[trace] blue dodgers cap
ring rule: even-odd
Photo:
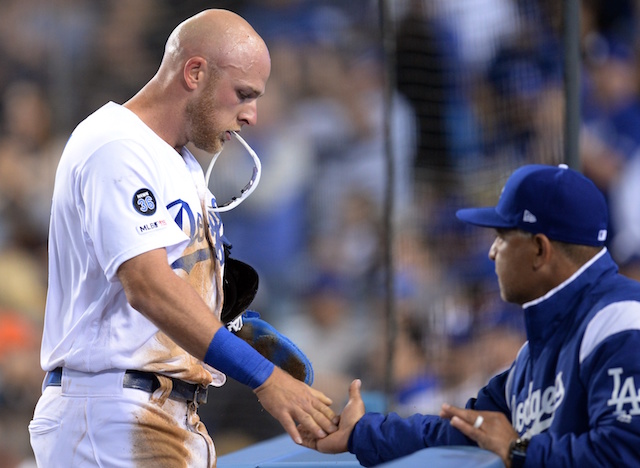
[[[593,182],[580,173],[563,164],[558,166],[540,165],[526,165],[519,168],[509,177],[501,194],[497,206],[492,207],[459,209],[456,213],[457,218],[468,223],[484,227],[518,229],[533,233],[542,233],[551,239],[568,243],[595,246],[603,246],[607,237],[608,215],[607,204],[602,193]]]

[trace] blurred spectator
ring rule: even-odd
[[[380,265],[381,253],[381,230],[380,213],[376,205],[367,193],[355,188],[348,192],[335,208],[336,223],[334,228],[314,237],[311,253],[312,264],[321,271],[330,273],[342,284],[345,289],[344,293],[354,300],[360,300],[370,296],[376,286],[374,281]]]
[[[484,140],[484,149],[486,157],[511,161],[511,163],[522,164],[533,161],[556,164],[562,161],[562,120],[563,100],[560,55],[557,42],[540,34],[545,29],[535,25],[530,18],[516,37],[506,42],[499,48],[487,69],[488,99],[484,101],[495,108],[488,114],[499,119],[487,125],[487,121],[482,121]]]
[[[295,116],[297,130],[310,134],[317,150],[316,175],[311,207],[314,215],[312,227],[314,232],[325,233],[335,229],[339,218],[335,209],[342,200],[346,200],[355,191],[362,191],[372,200],[381,214],[383,205],[388,174],[385,158],[385,125],[389,123],[394,170],[394,215],[396,220],[404,220],[409,217],[413,199],[413,182],[410,170],[415,154],[416,130],[415,116],[406,99],[394,92],[388,110],[384,98],[383,64],[378,47],[372,47],[362,50],[350,51],[322,48],[318,48],[312,59],[307,60],[310,91],[307,97],[299,102]]]
[[[636,7],[631,1],[609,2],[591,0],[583,3],[584,23],[582,41],[583,59],[583,76],[581,149],[580,154],[583,172],[591,178],[607,197],[610,207],[610,223],[607,244],[622,270],[633,277],[638,278],[636,254],[639,240],[635,233],[636,214],[632,174],[637,173],[635,158],[640,146],[640,103],[637,49],[637,26],[632,19],[637,17]]]
[[[0,466],[10,468],[35,466],[26,428],[32,415],[35,402],[39,396],[44,373],[39,366],[39,350],[41,330],[39,323],[17,311],[0,306]]]
[[[56,111],[54,122],[56,131],[65,131],[68,127],[77,124],[80,104],[76,99],[71,97],[75,89],[89,84],[85,82],[79,83],[78,76],[86,81],[86,67],[89,62],[95,28],[98,23],[100,10],[99,3],[80,0],[8,0],[3,3],[2,15],[0,15],[0,41],[4,46],[0,47],[0,87],[7,86],[15,80],[30,80],[39,83],[51,97],[51,101]]]
[[[616,258],[620,266],[620,270],[623,274],[640,281],[640,206],[639,202],[640,198],[640,152],[637,152],[625,165],[616,183],[611,189],[610,204],[610,216],[615,220],[616,230],[613,238],[610,243],[612,255]]]
[[[583,101],[583,112],[584,126],[581,159],[585,173],[606,193],[615,182],[621,169],[640,144],[640,101],[638,97],[638,64],[633,50],[630,45],[614,37],[607,37],[597,32],[591,32],[586,36],[584,41],[586,74]]]
[[[455,52],[453,40],[440,23],[433,17],[433,13],[423,0],[414,0],[409,3],[409,8],[399,20],[395,41],[396,45],[395,56],[397,88],[410,101],[416,115],[417,125],[417,150],[413,164],[418,181],[423,180],[427,183],[436,185],[438,191],[452,191],[450,174],[455,165],[450,147],[450,137],[447,131],[447,109],[452,103],[454,87],[452,64]]]
[[[41,255],[44,260],[54,174],[65,141],[54,132],[52,109],[45,91],[36,83],[29,81],[16,81],[4,90],[3,97],[4,106],[3,113],[4,130],[0,135],[0,211],[3,222],[7,222],[9,226],[5,231],[5,242],[13,245],[17,245],[31,251],[35,255]]]
[[[12,412],[29,415],[33,409],[33,403],[40,395],[40,387],[44,374],[39,365],[39,350],[41,330],[34,321],[18,312],[0,308],[0,380],[2,384],[0,396],[0,407],[2,412]],[[24,446],[22,448],[23,454],[26,454]]]
[[[311,285],[301,310],[289,317],[287,321],[279,325],[280,330],[294,341],[309,358],[314,368],[314,386],[338,403],[345,399],[344,386],[360,375],[359,367],[373,349],[379,348],[380,335],[376,317],[372,316],[365,317],[360,314],[354,314],[351,292],[340,277],[330,272],[320,272]]]
[[[41,330],[46,290],[46,270],[42,262],[34,257],[31,252],[18,248],[0,249],[0,466],[10,468],[26,468],[33,459],[27,429],[28,424],[32,416],[35,403],[40,395],[42,381],[44,377],[39,361]]]
[[[468,2],[464,0],[449,0],[451,1],[433,2],[431,7],[442,21],[446,23],[448,28],[456,37],[457,54],[463,65],[466,73],[483,73],[486,66],[492,59],[498,46],[518,31],[518,3],[525,4],[533,2],[516,2],[509,0],[477,0],[473,2]],[[479,18],[482,18],[482,28],[478,25]]]
[[[80,114],[84,117],[109,101],[121,103],[133,96],[139,88],[140,83],[150,78],[155,72],[165,45],[154,42],[159,37],[167,37],[157,29],[164,23],[166,11],[163,2],[156,2],[152,0],[130,0],[126,2],[113,1],[102,3],[100,22],[96,25],[91,59],[88,61],[85,80],[92,85],[81,88],[82,109]],[[172,29],[179,21],[174,22]]]
[[[43,319],[46,291],[46,270],[40,259],[27,250],[16,247],[0,249],[0,308],[4,308],[18,312],[38,323]]]
[[[364,10],[368,5],[367,0],[353,0],[346,2],[331,0],[319,2],[315,0],[263,0],[259,2],[249,2],[240,9],[240,13],[250,22],[269,45],[274,41],[286,41],[303,48],[311,44],[345,44],[345,40],[353,31],[353,23],[347,12],[356,8],[361,17]]]

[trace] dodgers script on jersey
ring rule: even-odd
[[[128,259],[153,249],[165,248],[174,271],[194,287],[218,317],[221,309],[221,289],[223,272],[222,225],[216,213],[210,210],[214,200],[205,183],[200,164],[186,148],[179,154],[125,107],[109,102],[80,124],[68,142],[58,168],[52,209],[49,274],[50,278],[42,350],[42,366],[47,371],[60,366],[84,372],[98,372],[109,369],[135,369],[160,373],[193,383],[222,385],[225,379],[224,375],[205,365],[177,346],[153,324],[130,306],[116,275],[118,267]]]

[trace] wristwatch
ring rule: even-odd
[[[510,452],[511,468],[523,468],[526,460],[526,453],[529,443],[529,439],[518,438],[518,439],[512,442],[510,448]]]

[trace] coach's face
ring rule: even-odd
[[[197,148],[212,153],[217,153],[222,149],[224,142],[230,139],[232,131],[238,131],[245,125],[255,125],[257,121],[257,99],[264,93],[270,73],[270,60],[267,50],[255,54],[240,53],[237,62],[228,64],[216,69],[210,68],[211,75],[201,91],[187,108],[187,114],[190,122],[191,132],[190,139]]]
[[[534,261],[537,251],[537,245],[533,235],[516,229],[497,229],[495,239],[489,251],[489,258],[494,261],[501,295],[504,301],[521,305],[536,298],[540,295],[536,284],[537,280],[534,276],[536,271]]]

